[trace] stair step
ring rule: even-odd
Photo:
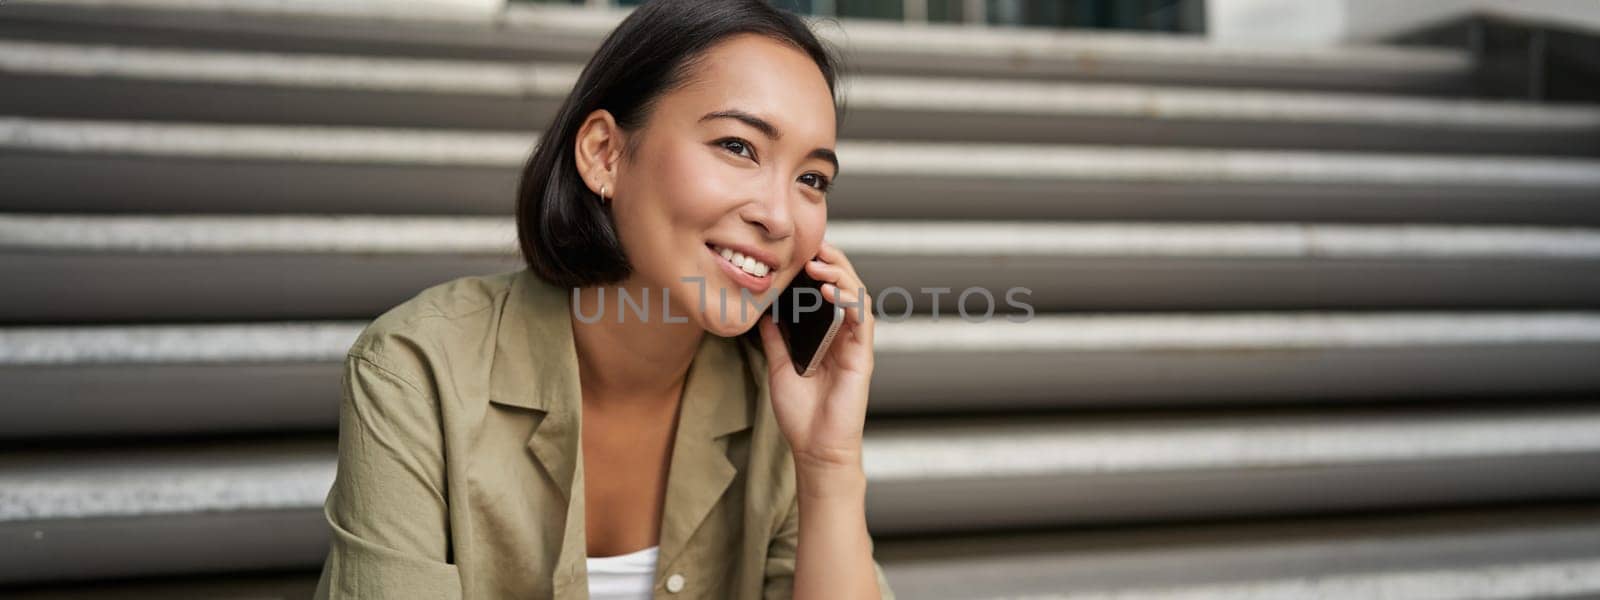
[[[299,323],[291,322],[176,326],[0,328],[0,381],[16,386],[0,406],[0,439],[31,437],[208,434],[256,431],[328,430],[337,424],[342,369],[341,360],[365,323],[347,322]],[[45,404],[32,403],[48,397]]]
[[[993,527],[1123,523],[1237,516],[1302,515],[1366,509],[1395,509],[1594,497],[1600,483],[1585,475],[1600,466],[1600,410],[1592,406],[1535,406],[1510,409],[1441,412],[1311,411],[1297,415],[974,418],[876,423],[867,428],[864,465],[871,488],[866,507],[874,534],[949,532]],[[177,573],[224,569],[309,567],[319,563],[327,549],[320,508],[336,469],[332,439],[310,438],[301,440],[174,443],[165,445],[11,452],[0,457],[0,534],[14,542],[0,548],[0,583]],[[225,531],[230,543],[221,548],[207,542]]]
[[[134,576],[299,568],[316,566],[327,552],[329,537],[319,509],[335,475],[336,443],[330,439],[259,442],[153,443],[136,447],[75,450],[15,451],[0,454],[0,538],[8,542],[0,552],[0,584],[79,580]]]
[[[246,569],[237,572],[140,578],[87,582],[76,581],[52,583],[46,582],[21,587],[13,586],[7,589],[10,600],[165,600],[173,598],[207,598],[213,600],[282,600],[313,597],[319,578],[319,570],[314,568],[283,571],[259,571]]]
[[[1244,598],[1321,599],[1344,598],[1423,598],[1448,599],[1566,597],[1600,593],[1600,529],[1600,506],[1588,503],[1578,505],[1419,512],[1390,515],[1130,528],[955,536],[937,540],[888,538],[877,541],[875,553],[898,595],[932,599],[1030,597],[1082,600],[1123,599],[1200,600]]]
[[[1202,38],[1167,34],[1069,32],[931,24],[910,25],[847,19],[817,23],[812,29],[843,52],[848,68],[864,72],[1123,81],[1152,81],[1215,85],[1263,85],[1317,89],[1395,90],[1428,93],[1458,93],[1469,89],[1474,64],[1465,50],[1409,47],[1231,47],[1209,43]],[[9,0],[7,13],[0,16],[0,36],[25,39],[295,52],[362,53],[387,56],[586,61],[626,12],[512,4],[501,11],[451,10],[415,3],[405,6],[245,0],[141,0],[110,3],[94,0]]]
[[[1493,153],[1600,154],[1600,107],[1348,94],[867,75],[848,78],[840,85],[848,109],[840,131],[848,137],[950,141],[1051,142],[1192,146],[1287,147]],[[138,119],[517,130],[531,130],[547,125],[580,73],[583,64],[388,58],[351,55],[272,53],[45,43],[0,39],[0,79],[21,92],[0,97],[0,113],[61,118]],[[115,104],[95,101],[107,97],[120,98]]]
[[[1566,408],[1429,411],[1377,410],[1276,415],[1211,414],[1190,417],[1050,416],[1009,417],[981,416],[874,423],[864,447],[864,465],[872,485],[867,507],[876,531],[895,533],[1162,519],[1263,516],[1296,512],[1322,512],[1502,501],[1538,497],[1593,498],[1600,485],[1565,480],[1600,465],[1600,407],[1577,404]]]
[[[1600,160],[1569,158],[1480,157],[1410,154],[845,140],[837,144],[844,174],[830,200],[836,218],[1135,219],[1178,220],[1288,220],[1600,223]],[[463,214],[513,213],[517,173],[536,142],[534,134],[315,126],[254,126],[48,119],[0,117],[0,175],[15,183],[0,197],[0,210],[42,212],[261,212]]]
[[[1194,406],[1412,400],[1420,403],[1516,396],[1593,395],[1600,387],[1600,314],[1589,312],[1441,312],[1437,313],[1222,313],[1039,315],[1027,323],[920,318],[878,322],[872,410],[877,415],[1081,407]],[[357,321],[182,325],[0,327],[0,386],[9,392],[0,407],[0,438],[328,429],[335,423],[342,357],[365,323]]]
[[[976,315],[1081,310],[1242,310],[1392,308],[1587,308],[1600,304],[1600,228],[1414,225],[950,222],[832,221],[826,237],[847,252],[886,316],[933,312]],[[102,216],[0,214],[0,278],[15,284],[0,311],[0,321],[12,323],[91,323],[372,317],[433,284],[456,277],[520,268],[514,223],[507,217],[267,216]]]

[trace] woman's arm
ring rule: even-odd
[[[769,548],[766,564],[766,582],[763,594],[764,600],[790,600],[796,597],[797,581],[796,565],[801,533],[800,499],[797,495],[776,532]],[[856,517],[840,517],[828,515],[806,517],[814,524],[821,523],[821,529],[830,530],[830,523],[848,523],[855,519],[860,519],[862,524],[861,535],[867,545],[867,563],[871,565],[878,595],[872,597],[884,600],[894,600],[895,596],[879,564],[870,558],[872,546],[871,538],[865,536],[865,526],[860,505],[852,504],[855,508]],[[827,549],[828,542],[808,533],[806,551],[808,557],[814,550],[823,553],[823,560],[808,560],[805,568],[808,573],[824,573],[829,569]],[[839,582],[831,576],[823,589],[832,589]],[[814,507],[823,508],[825,503],[810,503]],[[862,560],[858,556],[854,561]]]
[[[346,357],[340,418],[338,472],[323,509],[333,537],[315,598],[376,598],[459,599],[462,594],[458,571],[449,561],[448,513],[445,498],[442,438],[436,401],[419,387],[376,359],[354,355]]]
[[[860,468],[802,467],[797,463],[797,495],[799,518],[799,535],[794,582],[794,597],[798,600],[833,598],[852,598],[873,599],[894,597],[885,589],[879,590],[878,571],[872,557],[872,543],[868,532],[864,509],[866,482],[865,474]]]
[[[871,554],[871,543],[864,516],[866,480],[862,466],[862,438],[874,361],[873,352],[875,320],[871,300],[854,268],[840,250],[824,241],[815,259],[803,267],[822,284],[821,293],[845,311],[845,321],[815,376],[801,378],[790,365],[791,359],[770,314],[761,316],[759,322],[776,421],[792,451],[795,465],[798,526],[792,593],[796,599],[874,599],[892,597]]]

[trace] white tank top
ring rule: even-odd
[[[653,579],[658,556],[659,546],[652,546],[632,553],[608,557],[590,557],[586,559],[588,574],[589,597],[593,600],[648,600],[652,597]]]

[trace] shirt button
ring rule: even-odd
[[[680,574],[673,574],[666,580],[666,589],[668,592],[675,593],[680,592],[684,586],[684,577]]]

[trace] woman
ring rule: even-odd
[[[757,0],[656,0],[638,8],[603,42],[552,122],[523,173],[516,221],[527,270],[458,279],[430,288],[373,321],[346,355],[338,476],[324,508],[334,536],[317,597],[404,598],[892,598],[865,526],[861,436],[872,373],[873,320],[860,279],[842,252],[823,242],[827,191],[836,174],[835,62],[802,22]],[[799,377],[767,312],[738,309],[742,297],[769,299],[804,269],[847,309],[846,322],[818,375]]]

